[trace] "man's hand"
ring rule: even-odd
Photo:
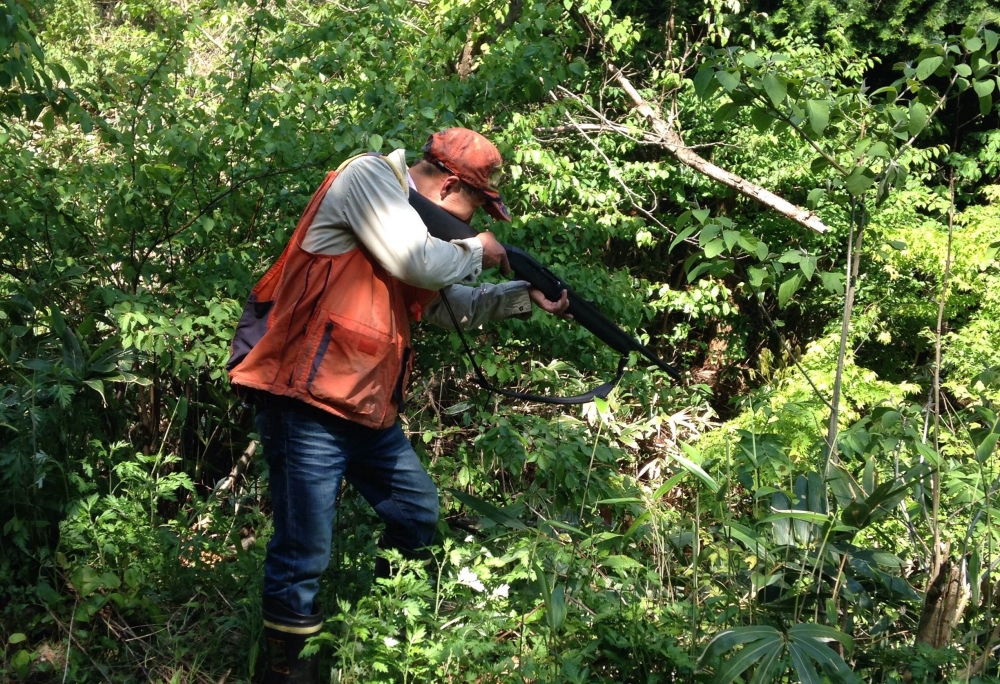
[[[499,266],[501,272],[505,275],[509,274],[511,270],[509,264],[507,255],[503,246],[499,243],[491,232],[486,231],[478,234],[483,247],[482,268],[485,270],[495,266]]]
[[[529,289],[529,297],[535,304],[547,312],[568,319],[573,319],[572,315],[566,313],[570,304],[567,292],[564,288],[562,292],[559,301],[548,300],[541,291],[533,287]]]

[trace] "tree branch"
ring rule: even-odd
[[[487,41],[496,39],[510,28],[521,17],[523,10],[523,0],[511,0],[507,14],[503,21],[491,30],[481,33],[477,39],[473,40],[472,35],[474,27],[470,27],[467,39],[455,70],[461,80],[465,80],[471,73],[473,65],[473,59],[480,54]]]
[[[673,128],[651,105],[647,103],[624,75],[609,64],[610,69],[615,72],[614,78],[633,102],[638,112],[649,121],[654,131],[662,140],[667,150],[681,163],[759,202],[808,229],[821,233],[826,233],[829,229],[815,213],[803,209],[767,190],[713,164],[699,155],[684,143],[683,139]]]

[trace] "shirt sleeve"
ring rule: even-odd
[[[398,179],[386,162],[376,156],[360,158],[346,167],[328,191],[330,201],[338,207],[343,221],[374,258],[393,276],[406,283],[426,290],[438,290],[457,282],[475,282],[482,270],[482,243],[477,237],[448,242],[432,237],[416,212],[410,205]]]
[[[511,281],[503,284],[481,284],[476,287],[453,285],[442,290],[448,301],[462,329],[474,329],[489,321],[513,317],[526,318],[530,317],[532,310],[532,304],[528,293],[529,283],[522,281]],[[422,320],[453,331],[455,327],[441,296],[437,296],[424,308]]]

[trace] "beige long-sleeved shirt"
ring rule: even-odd
[[[359,158],[344,168],[330,187],[303,239],[303,249],[316,254],[341,254],[362,245],[391,275],[406,283],[426,290],[440,290],[446,295],[462,329],[475,328],[490,320],[530,315],[531,307],[527,283],[518,280],[500,284],[481,284],[473,288],[454,284],[461,282],[474,283],[482,271],[482,243],[477,237],[448,242],[432,237],[417,213],[408,203],[408,188],[399,182],[408,177],[404,150],[396,150],[384,159],[373,156]],[[423,319],[448,329],[454,326],[439,296],[425,308]]]

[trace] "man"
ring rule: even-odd
[[[307,637],[320,631],[323,619],[314,600],[330,555],[335,504],[342,477],[356,487],[386,523],[380,545],[414,557],[434,540],[438,511],[437,491],[396,420],[412,362],[409,319],[453,327],[438,292],[445,293],[462,327],[474,328],[489,320],[530,315],[532,301],[550,313],[563,314],[569,305],[565,294],[555,303],[523,282],[468,287],[455,284],[474,281],[484,269],[496,266],[509,273],[505,251],[490,231],[469,239],[445,242],[432,237],[406,199],[414,190],[466,223],[480,206],[497,220],[511,220],[496,186],[502,160],[498,150],[484,137],[468,129],[452,128],[430,136],[422,159],[407,170],[403,149],[384,157],[363,156],[350,160],[317,191],[280,259],[255,288],[235,338],[230,365],[232,383],[255,397],[258,429],[269,466],[275,531],[265,558],[264,616],[271,661],[264,682],[318,682],[316,659],[298,658]],[[388,575],[388,565],[380,557],[376,575]]]

